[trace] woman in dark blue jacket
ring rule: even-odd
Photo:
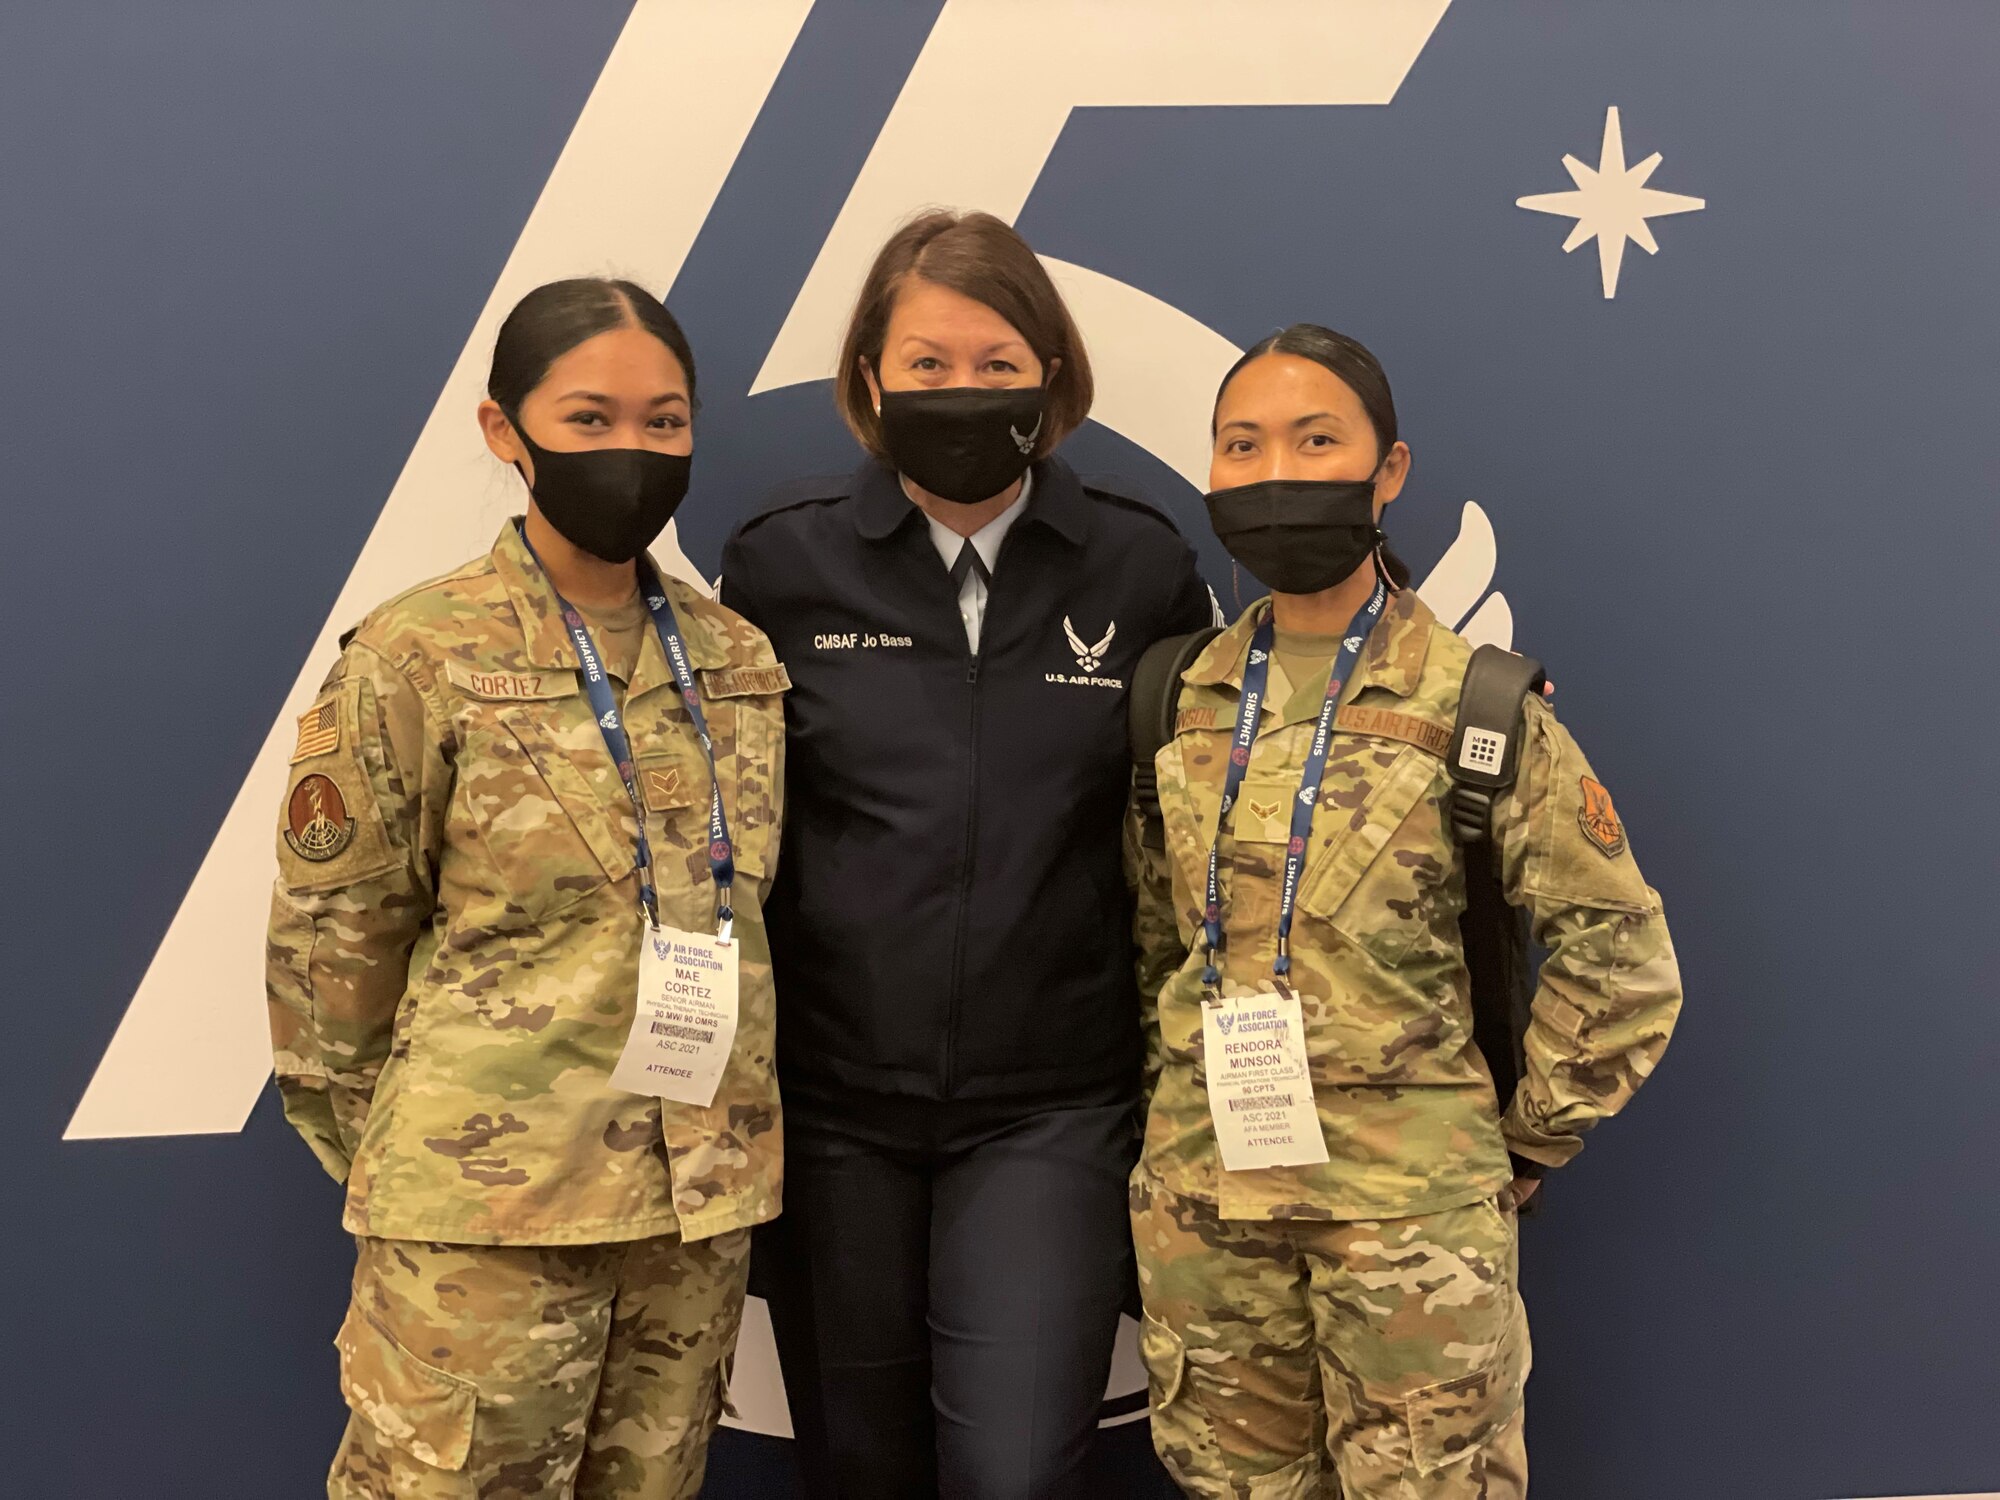
[[[871,1500],[942,1495],[1035,1500],[1077,1494],[1131,1274],[1124,1207],[1142,1055],[1119,836],[1129,782],[1124,689],[1140,653],[1156,638],[1209,624],[1212,605],[1188,546],[1163,515],[1122,488],[1080,479],[1053,451],[1089,412],[1092,382],[1078,331],[1041,264],[1010,226],[986,214],[927,213],[891,237],[867,277],[841,353],[838,401],[867,458],[855,474],[792,486],[733,536],[724,556],[724,600],[768,632],[794,679],[787,703],[788,821],[778,882],[767,905],[779,996],[779,1068],[787,1115],[787,1210],[767,1288],[804,1466],[815,1492]]]

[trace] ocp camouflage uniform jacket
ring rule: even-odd
[[[345,1226],[355,1234],[466,1244],[554,1244],[617,1241],[676,1231],[691,1240],[764,1221],[779,1211],[782,1125],[773,1069],[774,998],[761,903],[778,849],[786,675],[760,630],[675,579],[663,580],[699,681],[735,848],[734,933],[740,944],[740,1024],[714,1103],[705,1109],[622,1092],[609,1079],[634,1014],[641,935],[632,804],[599,732],[552,589],[511,522],[486,557],[383,605],[358,628],[301,728],[278,835],[279,868],[268,942],[268,994],[278,1082],[287,1116],[346,1190]],[[650,621],[623,710],[644,798],[662,923],[701,933],[714,930],[715,892],[707,859],[710,773]]]
[[[1368,1219],[1422,1214],[1482,1200],[1510,1180],[1508,1150],[1550,1167],[1581,1149],[1581,1134],[1629,1100],[1665,1049],[1680,1006],[1680,977],[1658,897],[1643,881],[1610,800],[1570,735],[1540,701],[1529,703],[1520,773],[1512,797],[1496,813],[1507,898],[1531,912],[1536,940],[1548,949],[1527,1037],[1527,1074],[1504,1120],[1474,1034],[1458,921],[1464,906],[1463,863],[1448,831],[1445,759],[1471,649],[1407,589],[1393,597],[1343,692],[1297,902],[1290,948],[1328,1164],[1228,1172],[1221,1170],[1202,1072],[1201,908],[1248,647],[1264,603],[1219,635],[1184,674],[1175,736],[1157,756],[1166,853],[1144,850],[1135,818],[1126,840],[1140,896],[1136,922],[1152,1096],[1142,1167],[1175,1194],[1215,1204],[1224,1218]],[[1225,994],[1246,993],[1270,983],[1289,823],[1326,679],[1282,689],[1276,671],[1241,793],[1221,842]]]

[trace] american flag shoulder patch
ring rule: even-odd
[[[315,705],[298,719],[298,736],[291,758],[293,765],[308,758],[329,753],[337,749],[340,741],[338,709],[337,702],[330,698]]]

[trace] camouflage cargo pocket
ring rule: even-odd
[[[1143,1315],[1140,1340],[1140,1353],[1151,1383],[1151,1407],[1157,1413],[1169,1407],[1179,1395],[1185,1368],[1185,1348],[1179,1336],[1149,1313]]]
[[[1207,854],[1219,819],[1220,793],[1219,776],[1211,780],[1208,771],[1220,736],[1189,732],[1162,748],[1155,761],[1166,849],[1184,892],[1199,893],[1204,889]]]
[[[1524,806],[1529,818],[1529,852],[1522,868],[1522,893],[1537,904],[1572,905],[1651,916],[1661,910],[1658,895],[1647,886],[1632,855],[1624,827],[1608,792],[1569,733],[1546,710],[1530,709],[1535,752],[1546,765],[1546,774],[1517,791],[1517,805]]]
[[[1531,1361],[1531,1349],[1526,1320],[1517,1303],[1514,1319],[1491,1360],[1483,1368],[1413,1392],[1406,1400],[1406,1418],[1410,1434],[1412,1467],[1421,1475],[1430,1475],[1479,1451],[1519,1410]]]
[[[390,1333],[358,1307],[351,1306],[336,1339],[343,1396],[358,1421],[365,1423],[391,1452],[387,1493],[416,1500],[463,1500],[473,1494],[472,1479],[465,1471],[470,1452],[477,1406],[476,1388],[469,1382],[432,1367],[412,1355]]]
[[[377,798],[377,776],[386,774],[379,749],[363,742],[359,725],[374,714],[371,706],[365,714],[361,695],[368,684],[357,677],[340,683],[316,702],[319,714],[332,710],[333,724],[300,728],[301,754],[296,750],[288,769],[287,794],[275,829],[280,883],[298,896],[349,888],[395,869],[402,861],[391,842]]]
[[[1436,759],[1414,749],[1404,749],[1388,769],[1374,764],[1376,749],[1366,753],[1347,753],[1331,768],[1319,810],[1298,903],[1310,934],[1312,922],[1326,922],[1385,968],[1395,968],[1428,930],[1439,890],[1448,878],[1454,853],[1443,829],[1439,800],[1444,784]],[[1355,764],[1344,779],[1336,780],[1331,773],[1349,766]]]
[[[476,770],[461,761],[460,778],[471,784],[485,833],[486,854],[515,904],[531,918],[551,915],[611,880],[617,881],[632,872],[634,846],[623,786],[616,789],[622,809],[606,805],[577,761],[584,756],[603,754],[595,722],[585,719],[582,729],[543,722],[551,711],[543,706],[510,705],[498,710],[498,732],[484,738]],[[575,740],[586,741],[581,751],[570,747]]]
[[[1320,1479],[1322,1468],[1318,1453],[1310,1453],[1276,1470],[1260,1475],[1237,1478],[1236,1482],[1248,1500],[1314,1500],[1322,1494]]]
[[[734,1350],[733,1348],[715,1364],[711,1428],[725,1419],[740,1420],[740,1415],[733,1401],[731,1386],[733,1378]]]
[[[1186,1348],[1179,1335],[1148,1312],[1142,1316],[1138,1351],[1148,1374],[1153,1444],[1161,1461],[1185,1491],[1203,1493],[1192,1488],[1219,1471],[1223,1463],[1207,1416],[1186,1380]]]
[[[780,765],[779,753],[785,731],[782,695],[755,692],[719,673],[705,675],[705,685],[713,696],[707,709],[738,868],[748,875],[762,878],[772,867],[771,849],[781,791],[775,784]]]

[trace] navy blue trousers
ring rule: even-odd
[[[1125,1183],[1139,1146],[1130,1102],[1064,1108],[889,1098],[812,1099],[787,1092],[785,1213],[760,1231],[753,1280],[770,1304],[806,1492],[816,1500],[1062,1500],[1081,1495],[1085,1464],[1104,1392],[1118,1317],[1134,1286]]]

